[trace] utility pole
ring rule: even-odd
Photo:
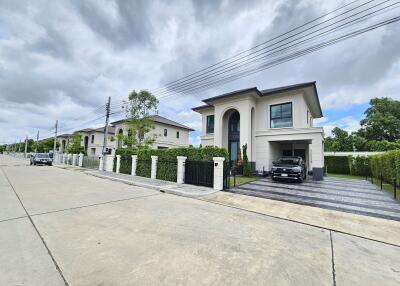
[[[55,130],[54,143],[53,154],[53,158],[54,158],[56,151],[56,144],[57,138],[58,124],[58,120],[56,120],[55,126]]]
[[[102,154],[105,155],[106,153],[107,143],[108,133],[108,129],[109,121],[110,111],[111,97],[109,97],[108,100],[108,102],[106,106],[106,117],[104,133],[104,138]]]
[[[27,148],[28,140],[28,136],[26,136],[25,143],[24,157],[26,158],[27,154]]]
[[[39,134],[39,129],[37,133],[36,144],[35,148],[35,152],[36,154],[38,150],[38,146]]]

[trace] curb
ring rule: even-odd
[[[128,180],[120,178],[117,178],[97,173],[89,171],[86,171],[85,174],[100,178],[107,179],[113,181],[124,183],[130,185],[147,188],[159,191],[165,193],[180,196],[191,198],[198,198],[219,192],[214,190],[212,191],[199,194],[194,193],[190,193],[176,189],[176,185],[159,186],[155,186],[150,184]]]

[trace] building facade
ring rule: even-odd
[[[81,145],[85,149],[87,156],[99,156],[103,153],[104,137],[104,127],[94,129],[88,128],[78,131],[81,136]],[[114,137],[115,133],[114,128],[115,127],[109,126],[108,131],[108,135],[106,148],[105,152],[108,154],[112,154],[114,151],[116,146],[116,142]]]
[[[154,122],[154,129],[144,135],[147,136],[155,136],[155,141],[152,146],[154,148],[161,149],[183,147],[189,147],[189,131],[195,131],[191,128],[166,118],[158,115],[154,115],[150,117]],[[118,139],[118,134],[128,135],[129,125],[126,120],[120,120],[111,123],[115,129],[116,148],[120,148],[125,147],[122,141]]]
[[[323,179],[324,155],[324,137],[323,128],[313,126],[313,119],[323,117],[315,81],[265,90],[260,90],[255,87],[236,91],[202,100],[206,104],[192,109],[202,115],[202,128],[201,143],[203,147],[210,145],[227,148],[230,161],[236,161],[242,154],[243,145],[247,144],[247,153],[249,160],[255,162],[257,171],[270,171],[273,162],[283,156],[301,156],[305,160],[308,170],[312,172],[315,180]]]

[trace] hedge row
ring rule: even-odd
[[[326,156],[324,157],[325,163],[326,168],[327,166],[327,172],[330,173],[346,174],[350,174],[349,161],[348,157],[346,156]]]
[[[122,173],[131,174],[131,155],[138,155],[138,160],[136,172],[137,176],[150,177],[151,173],[151,156],[158,156],[157,173],[157,178],[163,180],[176,182],[177,168],[177,156],[186,156],[188,160],[204,160],[208,161],[215,157],[221,157],[228,158],[228,153],[225,148],[221,148],[210,146],[198,148],[190,147],[186,147],[166,149],[126,149],[122,148],[116,150],[116,155],[121,155],[121,163],[120,172]]]
[[[381,174],[385,182],[392,183],[394,178],[397,178],[397,184],[400,185],[400,149],[389,151],[382,154],[370,156],[369,158],[370,170],[372,174],[375,178],[380,178]]]

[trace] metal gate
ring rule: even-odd
[[[213,187],[214,171],[214,161],[195,161],[187,160],[185,163],[185,175],[184,182],[187,184],[199,185],[204,186]]]
[[[98,169],[99,167],[100,161],[100,157],[98,156],[84,156],[83,159],[83,167],[85,168],[94,169]]]

